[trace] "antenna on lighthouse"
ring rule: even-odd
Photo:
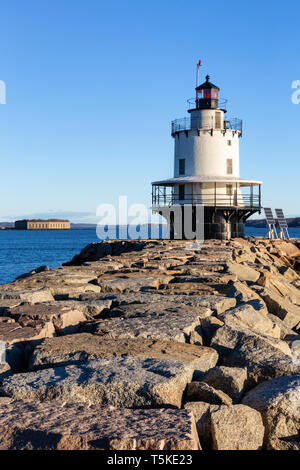
[[[202,62],[200,59],[197,64],[197,68],[196,81],[196,87],[198,87],[199,83],[199,70],[202,64]]]

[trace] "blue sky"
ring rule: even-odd
[[[0,168],[1,174],[0,197],[0,221],[22,216],[62,214],[76,221],[91,220],[99,203],[116,203],[119,195],[128,195],[130,203],[150,203],[151,181],[173,176],[173,141],[170,135],[170,120],[186,115],[186,100],[194,95],[195,67],[198,58],[203,60],[202,78],[209,72],[212,82],[221,87],[221,96],[228,99],[229,114],[244,119],[244,135],[241,141],[241,176],[263,180],[263,205],[282,208],[290,215],[300,215],[299,191],[300,159],[300,105],[292,104],[292,81],[300,80],[299,59],[299,26],[300,4],[296,1],[217,1],[212,2],[165,0],[146,2],[137,1],[67,0],[9,0],[1,2],[0,55],[0,77],[7,85],[7,105],[0,105]]]

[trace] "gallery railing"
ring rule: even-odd
[[[260,208],[261,204],[260,195],[254,194],[235,194],[229,195],[224,193],[218,193],[209,195],[193,194],[178,195],[172,194],[153,192],[152,197],[152,206],[170,206],[176,204],[201,204],[205,206],[230,207],[241,207]]]
[[[177,132],[191,130],[199,130],[203,129],[208,130],[219,130],[224,131],[228,129],[234,130],[242,133],[243,127],[241,119],[235,118],[229,118],[224,120],[224,124],[222,128],[218,128],[214,125],[199,118],[194,118],[188,115],[188,117],[177,119],[171,122],[171,132],[173,136]]]

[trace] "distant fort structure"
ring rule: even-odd
[[[70,221],[67,220],[53,219],[44,220],[40,219],[25,219],[21,220],[15,221],[15,229],[24,230],[63,230],[70,229]]]

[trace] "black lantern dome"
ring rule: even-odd
[[[196,105],[197,109],[218,109],[219,92],[219,88],[210,82],[210,77],[208,74],[206,77],[206,82],[196,87]]]

